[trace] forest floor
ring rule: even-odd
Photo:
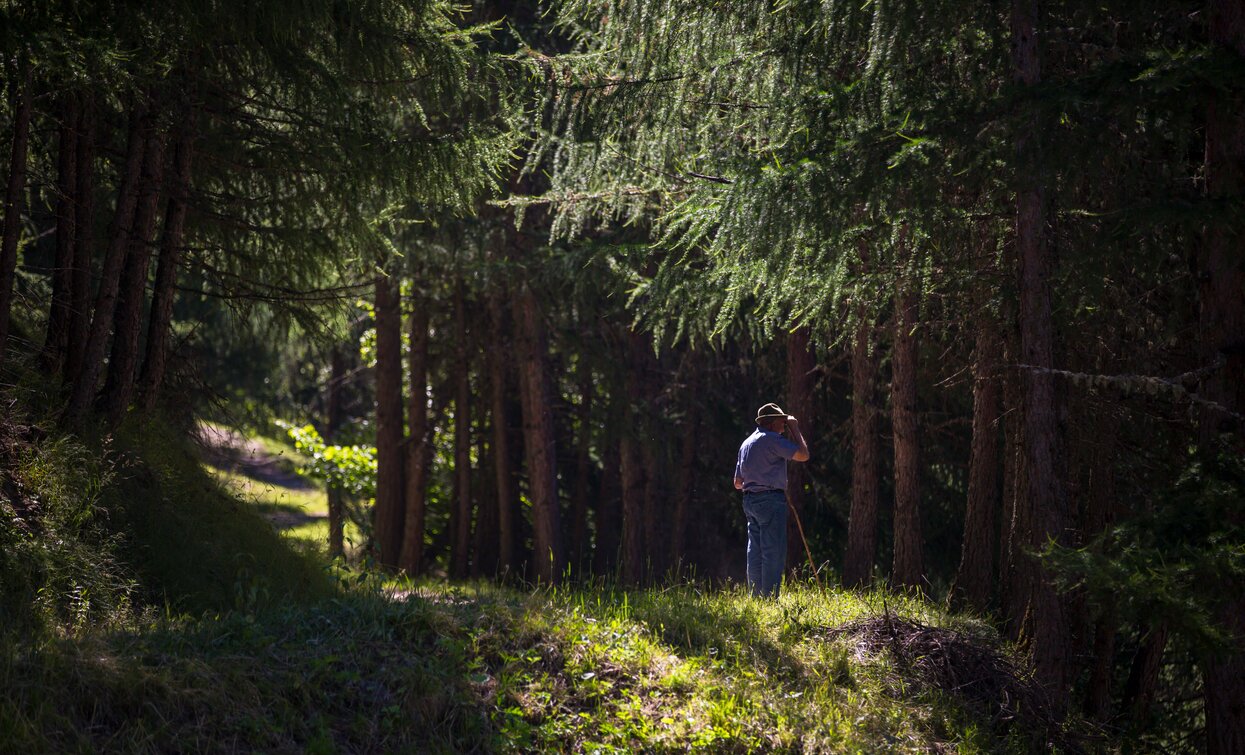
[[[0,576],[34,580],[22,565],[40,558],[42,578],[64,581],[54,594],[74,596],[74,580],[113,569],[120,580],[89,584],[89,598],[34,608],[18,633],[0,633],[0,739],[16,751],[211,752],[675,752],[1026,752],[1064,741],[1065,734],[1013,705],[1027,688],[1010,649],[986,623],[903,595],[788,585],[779,601],[755,600],[741,591],[687,582],[627,590],[603,581],[548,588],[395,580],[324,558],[323,491],[291,478],[299,462],[278,440],[250,439],[210,426],[209,465],[170,429],[137,429],[116,439],[127,467],[99,481],[99,506],[124,540],[68,529],[78,518],[57,519],[57,509],[88,482],[50,488],[83,468],[91,450],[50,441],[18,472],[47,505],[44,526],[64,555],[29,534],[1,532],[19,538]],[[971,666],[980,684],[962,675]]]

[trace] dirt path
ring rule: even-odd
[[[197,429],[199,445],[204,462],[219,470],[243,476],[260,485],[275,490],[279,499],[281,491],[300,492],[314,489],[314,485],[294,471],[290,459],[270,453],[262,444],[230,428],[200,422]],[[326,513],[307,510],[295,504],[284,505],[277,502],[259,500],[258,502],[264,516],[280,531],[328,518]]]
[[[200,423],[197,431],[205,462],[220,470],[240,474],[262,483],[293,490],[307,490],[313,487],[310,482],[290,469],[290,461],[278,455],[271,454],[259,443],[230,428]]]

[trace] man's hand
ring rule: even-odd
[[[743,490],[743,479],[737,475],[734,478],[733,483],[736,490]]]
[[[792,460],[798,462],[805,462],[809,460],[810,456],[808,448],[799,427],[798,420],[792,415],[788,415],[786,419],[787,428],[790,432],[792,440],[798,444],[799,448],[792,457]]]

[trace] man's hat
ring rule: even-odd
[[[755,422],[760,425],[763,421],[775,419],[785,419],[788,415],[776,403],[768,403],[759,408]]]

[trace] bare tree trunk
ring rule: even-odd
[[[518,568],[515,546],[517,536],[516,511],[518,496],[515,485],[509,429],[510,419],[508,399],[506,361],[500,352],[503,344],[509,342],[502,301],[503,292],[493,293],[489,300],[490,318],[495,335],[486,347],[486,358],[490,376],[490,390],[492,442],[498,524],[498,561],[501,572],[509,572]]]
[[[960,601],[983,613],[988,607],[994,583],[994,555],[998,547],[996,513],[999,507],[1000,435],[1000,396],[1001,392],[999,323],[984,309],[978,316],[974,366],[974,397],[969,479],[961,561],[951,592],[953,600]],[[987,272],[994,267],[986,264]]]
[[[145,155],[155,125],[144,98],[132,105],[126,155],[118,189],[115,211],[109,230],[108,245],[95,298],[94,311],[82,352],[81,366],[75,376],[69,402],[63,416],[63,422],[70,427],[81,425],[94,397],[113,321],[121,279],[131,238]]]
[[[650,562],[646,557],[654,552],[653,543],[648,539],[653,530],[648,519],[652,468],[645,457],[646,419],[643,415],[647,402],[647,347],[641,335],[629,330],[624,338],[627,361],[625,368],[625,422],[620,443],[620,466],[622,485],[622,579],[629,584],[640,584],[645,580]]]
[[[1025,604],[1025,593],[1021,563],[1024,546],[1020,539],[1019,521],[1020,499],[1026,490],[1024,452],[1024,411],[1019,371],[1014,367],[1019,361],[1019,335],[1011,327],[1004,331],[1004,361],[1007,366],[1003,375],[1004,453],[1003,468],[1003,517],[999,555],[1000,567],[999,582],[1001,594],[1000,601],[1006,619],[1008,636],[1013,642],[1019,639]]]
[[[591,487],[591,460],[593,377],[591,368],[581,355],[578,367],[580,400],[577,410],[578,430],[575,479],[571,505],[571,562],[577,573],[586,568],[589,554],[588,529],[588,512]]]
[[[10,103],[13,114],[13,134],[8,178],[4,203],[3,233],[0,237],[0,364],[3,364],[10,323],[17,258],[17,250],[21,227],[22,200],[25,189],[28,154],[29,127],[31,118],[31,72],[29,59],[22,54],[16,74],[9,82]]]
[[[1113,524],[1116,518],[1117,494],[1115,479],[1116,444],[1119,424],[1119,408],[1114,401],[1107,401],[1104,406],[1098,408],[1099,419],[1095,424],[1094,447],[1089,466],[1088,490],[1084,529],[1087,538],[1095,537]],[[1110,607],[1095,622],[1092,644],[1092,662],[1084,707],[1087,716],[1105,722],[1110,716],[1111,700],[1111,683],[1115,657],[1115,644],[1118,620],[1114,608]]]
[[[687,528],[689,513],[693,508],[696,480],[696,454],[699,444],[700,416],[695,399],[700,390],[700,370],[698,361],[701,357],[696,351],[688,354],[689,363],[685,396],[685,417],[679,454],[678,487],[671,533],[671,546],[675,561],[680,567],[686,566],[687,538]]]
[[[1021,357],[1026,365],[1022,373],[1026,489],[1017,510],[1018,533],[1022,535],[1020,542],[1029,552],[1020,556],[1027,597],[1024,629],[1031,650],[1037,679],[1050,690],[1064,689],[1068,667],[1067,625],[1064,602],[1031,553],[1042,549],[1052,538],[1061,542],[1065,536],[1065,502],[1057,471],[1057,403],[1054,376],[1046,371],[1054,367],[1054,337],[1050,282],[1053,265],[1045,237],[1045,205],[1037,143],[1039,126],[1032,115],[1017,137],[1021,189],[1017,191],[1016,247],[1019,266],[1019,289]],[[1013,42],[1014,80],[1029,88],[1040,83],[1036,0],[1013,0],[1011,19]]]
[[[153,231],[157,220],[160,192],[162,187],[165,157],[166,136],[158,126],[153,129],[144,158],[139,193],[130,245],[122,275],[114,318],[113,346],[105,385],[99,402],[109,428],[114,428],[120,424],[129,405],[136,379],[143,307],[149,275]]]
[[[813,408],[814,374],[816,360],[811,348],[809,328],[801,326],[787,336],[787,411],[797,418],[807,437],[813,437],[809,430],[814,425]],[[788,472],[787,501],[796,516],[788,517],[786,563],[789,570],[795,571],[807,560],[797,522],[805,513],[807,497],[806,490],[809,479],[806,464],[789,461]]]
[[[871,583],[876,547],[878,510],[879,506],[879,444],[877,411],[875,403],[878,360],[872,344],[872,326],[866,310],[859,308],[857,314],[859,318],[851,358],[852,390],[852,488],[847,550],[843,576],[844,585],[858,587]]]
[[[625,584],[640,584],[644,578],[644,526],[643,517],[646,476],[638,441],[632,437],[628,427],[620,442],[620,463],[622,506],[622,551],[621,578]]]
[[[533,537],[535,574],[540,581],[547,584],[554,582],[560,577],[563,559],[560,538],[560,512],[556,483],[557,479],[555,438],[550,403],[550,383],[547,364],[547,347],[542,313],[534,292],[526,284],[519,294],[515,315],[521,359],[519,375],[524,421],[525,445],[533,514]]]
[[[427,502],[427,484],[432,458],[431,441],[429,437],[428,384],[430,332],[430,317],[427,301],[416,295],[409,325],[409,369],[411,382],[408,399],[409,436],[405,456],[405,488],[402,544],[399,559],[399,568],[408,575],[414,577],[422,574]]]
[[[919,298],[912,282],[903,282],[897,303],[892,368],[891,401],[894,447],[895,481],[893,585],[922,588],[924,584],[920,513],[920,468],[916,373],[917,351],[914,330],[918,322]]]
[[[53,374],[60,371],[68,345],[74,248],[76,233],[78,136],[80,128],[77,94],[71,91],[63,94],[58,139],[56,229],[56,252],[52,275],[52,298],[44,344],[40,357],[42,367]]]
[[[453,534],[450,569],[451,578],[466,578],[469,572],[472,520],[471,472],[470,462],[471,438],[470,362],[467,347],[467,338],[464,284],[460,278],[456,283],[453,298],[455,346],[455,410],[455,463],[450,527]]]
[[[185,124],[176,138],[172,163],[174,175],[170,186],[150,311],[144,361],[139,381],[140,409],[149,413],[154,407],[166,372],[178,267],[184,246],[185,228],[189,205],[193,144],[192,126]]]
[[[333,348],[330,358],[330,377],[327,389],[325,442],[329,444],[338,444],[343,417],[342,396],[343,383],[345,379],[345,363],[342,347],[338,346]],[[328,520],[329,526],[328,545],[330,557],[336,558],[344,555],[344,505],[342,486],[334,482],[330,482],[327,489]]]
[[[90,325],[90,289],[94,243],[94,188],[96,137],[96,105],[92,95],[84,94],[79,103],[79,127],[75,198],[75,231],[73,249],[67,345],[62,374],[62,385],[72,386],[80,373]]]
[[[1135,728],[1143,728],[1148,724],[1157,691],[1162,663],[1168,640],[1168,627],[1164,622],[1151,627],[1134,658],[1126,684],[1123,699],[1124,708],[1128,713]]]
[[[1218,219],[1207,226],[1198,262],[1200,326],[1204,359],[1209,363],[1223,359],[1223,368],[1207,377],[1200,389],[1204,397],[1224,408],[1227,413],[1207,413],[1200,429],[1203,449],[1214,452],[1219,432],[1235,428],[1235,454],[1245,453],[1245,424],[1238,417],[1245,412],[1245,268],[1242,264],[1240,228],[1226,219]],[[1203,659],[1208,754],[1245,753],[1245,585],[1238,579],[1223,588],[1233,597],[1218,616],[1221,624],[1235,640],[1233,649],[1221,657]],[[1207,194],[1213,200],[1238,200],[1245,188],[1245,96],[1238,90],[1211,92],[1207,113],[1205,160],[1205,182]],[[1211,0],[1209,8],[1209,35],[1212,46],[1223,56],[1245,63],[1245,0]],[[1238,509],[1234,517],[1238,524],[1245,515]]]
[[[404,525],[403,495],[404,491],[403,444],[401,334],[401,313],[398,278],[379,273],[375,280],[376,376],[377,432],[377,477],[374,519],[374,536],[380,565],[391,570],[397,568],[401,551]]]
[[[619,560],[623,529],[622,522],[622,480],[620,454],[620,443],[616,442],[607,445],[602,461],[602,471],[601,488],[597,507],[596,530],[597,536],[593,562],[594,572],[599,575],[609,574],[619,567]],[[611,422],[611,427],[617,430],[620,422]],[[611,416],[618,414],[611,407]]]

